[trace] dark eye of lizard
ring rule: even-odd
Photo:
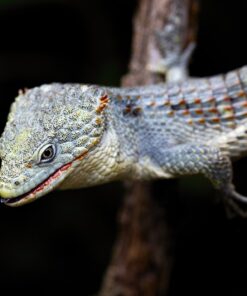
[[[42,153],[40,158],[40,162],[43,163],[51,161],[55,156],[56,150],[55,152],[55,147],[54,145],[50,145],[45,148],[45,149]]]

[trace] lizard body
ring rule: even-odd
[[[247,152],[247,66],[227,74],[207,78],[189,79],[183,82],[126,88],[117,88],[72,84],[52,84],[34,88],[20,94],[12,105],[6,126],[0,141],[1,168],[0,173],[0,194],[4,203],[11,206],[18,206],[34,200],[56,188],[65,189],[91,186],[115,180],[169,178],[185,175],[202,173],[211,180],[215,187],[231,198],[247,202],[247,198],[235,192],[232,182],[231,158],[242,157]]]

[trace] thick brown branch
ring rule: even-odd
[[[128,186],[128,193],[119,217],[120,225],[120,232],[114,249],[114,253],[111,264],[106,275],[102,291],[100,295],[103,296],[121,295],[125,296],[144,295],[148,296],[157,295],[157,291],[167,285],[166,281],[169,277],[169,274],[163,274],[166,270],[163,269],[164,257],[164,245],[166,233],[162,210],[152,201],[150,190],[150,186],[148,183],[138,182]]]
[[[138,182],[133,184],[128,184],[128,191],[119,217],[120,228],[118,237],[113,250],[113,257],[104,279],[100,296],[146,296],[165,295],[168,289],[170,273],[172,262],[169,249],[170,236],[169,235],[170,230],[164,219],[165,215],[164,209],[160,207],[152,193],[152,187],[150,183],[146,182]],[[129,86],[159,82],[165,79],[160,74],[152,73],[147,69],[147,65],[158,63],[161,58],[165,58],[171,52],[176,51],[180,54],[181,52],[195,36],[194,16],[195,14],[194,1],[190,0],[140,0],[138,10],[134,20],[134,31],[132,51],[132,58],[130,64],[130,71],[123,79],[123,86]],[[175,31],[171,35],[163,34],[165,29],[172,24]],[[158,36],[162,36],[164,44],[160,44]],[[179,19],[179,22],[174,24],[175,18]]]

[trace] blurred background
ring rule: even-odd
[[[118,85],[122,75],[126,74],[131,51],[132,19],[138,1],[90,0],[0,0],[0,129],[3,130],[10,105],[20,88],[29,88],[51,82],[76,82]],[[10,294],[23,291],[26,295],[46,295],[51,292],[66,292],[70,295],[93,295],[99,288],[103,273],[110,259],[112,245],[116,234],[116,215],[121,204],[124,190],[120,182],[97,187],[75,191],[55,192],[30,205],[15,209],[0,205],[0,292],[6,291]],[[168,224],[173,230],[173,251],[175,259],[169,296],[185,294],[196,295],[246,295],[247,291],[246,279],[247,275],[247,221],[237,218],[228,220],[222,204],[216,203],[216,195],[208,181],[200,177],[189,177],[175,183],[178,187],[178,196],[168,195],[174,182],[162,181],[167,189],[164,193],[167,205]],[[243,0],[201,0],[201,11],[199,21],[198,43],[191,64],[191,74],[195,76],[213,75],[247,64],[246,21],[247,2]],[[247,159],[235,163],[235,183],[240,192],[247,194],[246,179]],[[161,186],[161,182],[157,182],[157,191]]]

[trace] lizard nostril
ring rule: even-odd
[[[19,181],[15,181],[14,183],[16,186],[20,185],[20,182]]]

